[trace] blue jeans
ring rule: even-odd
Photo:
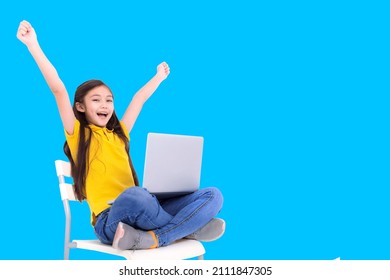
[[[135,228],[147,231],[153,230],[159,242],[158,246],[165,246],[194,232],[204,226],[214,217],[218,214],[222,207],[223,199],[221,192],[216,188],[212,187],[201,189],[193,193],[177,197],[164,200],[160,200],[143,188],[139,187],[130,187],[120,194],[111,207],[99,214],[94,228],[96,235],[103,244],[112,244],[116,229],[119,222],[125,223]]]

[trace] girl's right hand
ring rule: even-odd
[[[23,20],[20,24],[18,29],[17,32],[17,38],[26,45],[28,46],[33,43],[37,42],[37,37],[34,29],[30,23],[25,20]]]

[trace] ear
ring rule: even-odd
[[[85,107],[82,103],[78,102],[76,102],[76,105],[75,103],[77,111],[81,112],[85,112]]]

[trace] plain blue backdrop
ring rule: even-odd
[[[66,159],[62,151],[64,135],[54,100],[35,63],[25,47],[15,36],[20,21],[25,19],[33,23],[42,47],[59,72],[72,98],[76,87],[87,79],[98,78],[106,82],[114,92],[117,115],[121,116],[133,95],[155,72],[159,62],[168,61],[172,73],[146,104],[131,134],[132,157],[138,173],[142,179],[147,132],[203,135],[205,140],[201,185],[205,187],[213,185],[222,189],[225,200],[220,216],[227,221],[227,231],[219,241],[205,244],[208,259],[383,259],[390,259],[389,148],[389,6],[386,1],[136,1],[22,1],[0,3],[2,127],[0,149],[2,156],[1,181],[0,259],[61,259],[63,255],[64,216],[54,169],[54,159]],[[94,238],[87,205],[76,203],[74,238]],[[71,259],[106,259],[104,254],[72,250]]]

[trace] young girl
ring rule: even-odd
[[[91,213],[91,222],[99,241],[120,249],[144,249],[165,246],[181,238],[189,238],[204,241],[216,240],[224,233],[225,223],[222,219],[214,218],[219,212],[222,206],[223,199],[219,190],[215,188],[205,188],[191,194],[161,201],[140,186],[130,158],[129,149],[129,135],[144,104],[171,72],[169,66],[164,62],[157,66],[157,73],[136,93],[120,121],[114,111],[114,96],[110,89],[101,80],[89,80],[80,85],[76,91],[72,108],[68,93],[56,70],[47,58],[39,45],[35,31],[29,22],[21,21],[17,33],[17,38],[25,44],[36,62],[55,98],[64,128],[66,139],[64,150],[71,163],[75,189],[79,200],[87,200]]]

